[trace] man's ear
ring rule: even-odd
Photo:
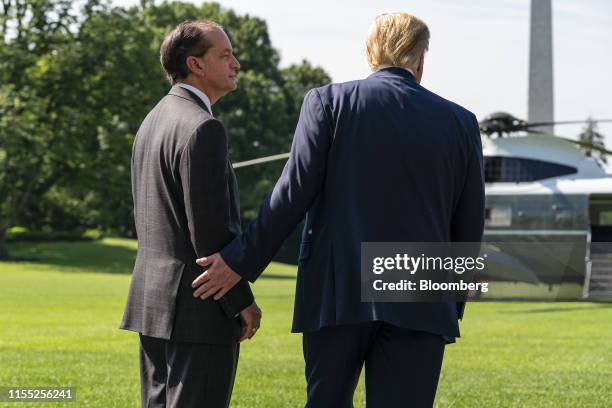
[[[422,72],[424,65],[424,57],[425,53],[423,52],[420,57],[419,60],[417,70],[418,73]]]
[[[196,75],[200,76],[204,74],[204,67],[203,63],[193,56],[188,56],[186,60],[186,64],[190,72]]]

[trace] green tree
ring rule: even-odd
[[[588,143],[605,149],[605,137],[598,130],[597,122],[590,117],[589,117],[583,130],[579,135],[579,140],[582,142]],[[588,157],[594,156],[599,163],[603,165],[607,164],[607,156],[601,153],[587,147],[583,149]]]
[[[61,0],[31,1],[2,1],[0,12],[0,77],[1,81],[0,96],[0,257],[5,258],[7,254],[4,239],[6,229],[15,223],[26,214],[28,204],[35,201],[61,176],[57,170],[62,159],[63,133],[54,132],[58,117],[54,95],[46,93],[33,82],[30,75],[47,70],[57,48],[67,45],[74,35],[69,28],[77,19],[70,11],[70,2]]]
[[[93,0],[82,2],[80,10],[75,10],[70,1],[54,0],[3,0],[1,4],[0,81],[0,256],[7,254],[2,243],[5,229],[14,225],[61,230],[90,227],[97,227],[122,235],[130,235],[132,231],[132,207],[130,185],[130,158],[133,139],[143,117],[170,88],[159,64],[159,47],[165,33],[184,19],[211,19],[223,25],[231,38],[242,67],[238,79],[239,88],[215,105],[214,112],[226,125],[229,132],[231,156],[234,162],[288,150],[303,95],[308,88],[330,82],[324,71],[305,62],[283,69],[279,69],[279,56],[270,41],[265,20],[250,16],[241,16],[214,3],[195,4],[176,2],[156,4],[143,0],[140,5],[126,9],[111,6],[108,2]],[[282,162],[239,172],[244,216],[252,216],[260,201],[279,175]]]

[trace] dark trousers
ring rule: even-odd
[[[303,334],[303,346],[306,369],[307,391],[308,395],[307,408],[346,408],[353,407],[353,396],[362,368],[365,362],[366,404],[368,408],[392,408],[429,407],[433,405],[443,358],[445,342],[441,336],[414,330],[399,328],[383,322],[369,322],[360,324],[326,327],[318,331]]]
[[[194,408],[228,408],[236,373],[239,351],[238,343],[220,345],[200,343],[178,342],[140,335],[140,364],[142,407],[151,408],[181,408],[185,407]]]

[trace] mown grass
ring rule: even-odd
[[[11,252],[26,261],[0,263],[0,386],[74,386],[77,391],[77,402],[63,405],[70,407],[133,407],[139,404],[137,338],[135,334],[118,330],[137,244],[132,240],[107,239],[100,242],[31,244],[14,245]],[[483,303],[469,303],[462,326],[462,338],[454,345],[447,347],[436,403],[436,407],[612,407],[612,305],[587,303]],[[291,265],[272,264],[253,288],[264,313],[262,328],[255,339],[243,344],[232,407],[301,407],[305,400],[305,385],[301,352],[301,336],[290,334],[295,270]],[[364,392],[361,384],[355,398],[355,406],[364,406]],[[57,403],[20,404],[20,407],[63,406]]]

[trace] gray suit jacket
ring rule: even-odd
[[[138,332],[148,336],[171,340],[223,344],[236,341],[241,332],[240,322],[236,315],[254,300],[247,281],[243,280],[218,302],[193,298],[190,283],[203,271],[194,260],[218,251],[240,232],[239,201],[234,172],[228,158],[227,139],[223,125],[211,116],[203,102],[195,94],[175,85],[145,118],[135,138],[132,156],[132,186],[135,222],[138,239],[138,251],[121,328]]]

